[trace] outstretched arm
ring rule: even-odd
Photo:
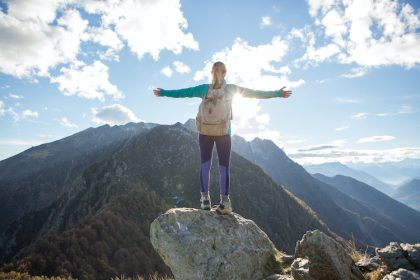
[[[236,85],[234,90],[242,95],[242,96],[250,98],[254,98],[265,99],[269,98],[280,97],[287,98],[291,96],[292,92],[289,90],[283,90],[286,88],[284,87],[279,90],[273,91],[266,91],[254,90],[238,86],[237,87]]]
[[[208,88],[208,84],[204,84],[197,86],[183,89],[171,90],[166,90],[159,88],[153,90],[154,94],[157,96],[162,96],[178,98],[187,97],[201,97],[201,98],[205,97]]]

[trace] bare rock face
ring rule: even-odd
[[[383,280],[420,280],[420,275],[418,272],[410,271],[402,268],[398,268],[400,269],[394,271],[389,274],[385,275],[382,279]]]
[[[295,257],[309,260],[309,274],[312,279],[341,279],[346,280],[359,278],[352,273],[352,261],[351,257],[337,241],[318,230],[313,231],[308,231],[301,240],[297,242],[295,252]]]
[[[300,258],[296,258],[293,262],[291,266],[291,270],[293,278],[296,280],[313,280],[309,273],[309,260]]]
[[[399,268],[403,268],[408,270],[412,270],[415,268],[413,264],[412,265],[406,257],[407,254],[400,245],[396,242],[389,242],[391,243],[387,246],[383,248],[379,249],[376,250],[376,253],[388,267],[388,270],[392,271],[397,269]]]
[[[209,211],[187,208],[174,208],[161,215],[152,222],[150,232],[151,242],[155,249],[172,271],[176,279],[189,280],[204,279],[228,279],[233,280],[238,279],[262,279],[281,272],[280,260],[281,254],[275,247],[266,234],[252,221],[244,218],[236,213],[232,215],[219,215],[214,211]]]
[[[402,249],[403,249],[407,256],[407,260],[417,269],[420,269],[420,243],[415,244],[411,244],[403,243],[401,244],[400,245]]]

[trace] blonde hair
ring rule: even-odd
[[[217,85],[218,86],[222,84],[227,71],[226,68],[225,64],[223,62],[217,61],[219,62],[215,62],[212,67],[212,79],[213,85]]]

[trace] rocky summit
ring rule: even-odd
[[[171,269],[175,279],[187,280],[192,279],[228,279],[233,280],[238,279],[262,279],[276,273],[281,273],[280,260],[283,254],[278,251],[265,233],[251,220],[246,219],[235,213],[231,215],[220,215],[215,212],[188,208],[174,208],[159,216],[151,225],[150,236],[152,244],[164,261]]]
[[[309,231],[303,236],[302,240],[297,242],[295,253],[296,258],[292,266],[292,273],[295,279],[340,279],[344,280],[353,279],[358,279],[358,276],[352,274],[352,259],[343,246],[339,243],[319,230]],[[300,277],[306,270],[310,277]]]

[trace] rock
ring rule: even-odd
[[[300,258],[296,258],[293,262],[291,266],[291,270],[293,278],[296,280],[311,280],[314,279],[310,276],[309,271],[309,260],[307,259]]]
[[[355,264],[362,272],[368,272],[376,270],[380,265],[380,258],[377,256],[372,257],[364,256]]]
[[[283,267],[286,266],[290,266],[294,260],[294,256],[292,255],[287,255],[285,254],[281,256],[280,261],[283,265]]]
[[[382,260],[386,265],[389,271],[391,271],[395,270],[399,268],[403,268],[409,270],[413,270],[414,266],[407,260],[406,255],[406,254],[400,245],[396,242],[389,242],[391,243],[387,246],[381,249],[376,249],[376,253]]]
[[[388,274],[383,277],[382,280],[420,280],[420,274],[416,272],[407,270],[402,268],[399,269]]]
[[[172,271],[176,279],[186,280],[207,279],[260,279],[282,271],[280,263],[281,254],[275,247],[268,237],[253,221],[246,219],[235,213],[231,215],[219,215],[214,211],[209,211],[187,208],[174,208],[161,215],[152,222],[150,232],[151,242],[155,249]]]
[[[415,245],[403,243],[399,245],[401,246],[401,248],[405,251],[408,261],[414,266],[418,269],[420,269],[420,243],[414,244]]]
[[[287,275],[274,274],[264,279],[265,280],[295,280],[292,278],[288,275]]]
[[[295,256],[297,258],[305,258],[309,260],[309,275],[314,279],[341,279],[345,280],[352,279],[359,279],[353,275],[351,271],[353,262],[351,257],[339,243],[319,230],[306,232],[302,239],[296,243]]]

